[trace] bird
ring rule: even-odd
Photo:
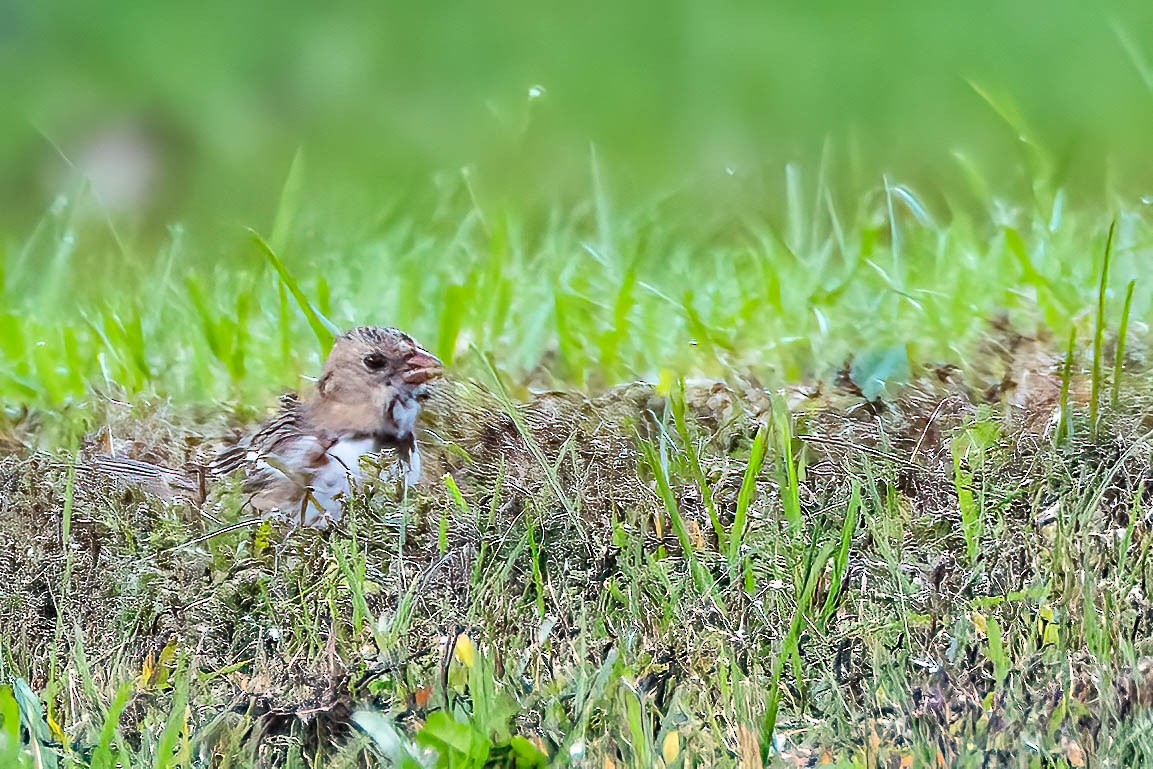
[[[207,461],[175,470],[136,460],[106,456],[96,457],[93,462],[104,472],[138,484],[160,496],[205,497],[207,481],[243,472],[242,488],[247,504],[265,517],[280,518],[294,524],[323,529],[342,518],[344,503],[366,477],[360,460],[391,448],[399,457],[404,483],[414,487],[421,478],[421,459],[415,436],[416,423],[431,382],[444,376],[442,362],[401,329],[361,325],[336,337],[312,393],[304,397],[291,393],[282,396],[279,411],[252,434],[217,452]]]

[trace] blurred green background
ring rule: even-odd
[[[336,324],[401,324],[468,376],[486,372],[475,351],[489,352],[511,381],[542,386],[602,386],[638,377],[752,371],[767,384],[826,376],[855,354],[898,363],[897,373],[929,360],[964,361],[995,314],[1009,313],[1023,329],[1048,328],[1064,338],[1094,304],[1105,230],[1119,218],[1109,310],[1151,259],[1149,131],[1153,126],[1153,3],[1017,2],[621,2],[332,3],[203,1],[194,4],[0,1],[0,394],[6,402],[56,406],[86,397],[92,386],[194,399],[234,398],[256,403],[314,369],[323,351],[301,309],[302,297]],[[1153,308],[1153,290],[1140,282],[1131,307],[1139,320]],[[263,234],[289,269],[280,273],[245,228]]]
[[[832,177],[853,190],[875,184],[882,172],[911,183],[954,184],[963,173],[952,154],[959,151],[1008,191],[1034,173],[1018,132],[1044,149],[1058,183],[1089,197],[1110,189],[1138,189],[1151,180],[1148,145],[1153,116],[1153,4],[1025,0],[952,3],[897,0],[887,3],[609,0],[576,3],[494,2],[259,3],[212,0],[186,4],[60,0],[44,3],[6,1],[0,5],[0,59],[7,82],[0,159],[2,215],[10,236],[27,230],[80,169],[91,179],[105,208],[127,221],[263,225],[270,219],[293,154],[301,146],[308,152],[310,193],[339,209],[356,201],[369,208],[393,194],[406,195],[466,165],[513,206],[530,206],[587,190],[592,145],[622,199],[635,200],[686,188],[708,198],[725,169],[771,179],[757,204],[770,204],[780,189],[775,170],[788,161],[815,168],[827,141],[839,163]],[[976,92],[974,83],[1015,116],[1009,122]]]

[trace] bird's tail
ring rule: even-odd
[[[188,465],[180,469],[169,468],[143,461],[100,454],[92,456],[75,464],[78,472],[96,472],[114,480],[138,485],[146,491],[165,500],[184,498],[199,504],[205,500],[207,494],[205,469],[196,465]]]

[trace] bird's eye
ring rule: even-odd
[[[384,355],[377,353],[370,353],[363,358],[363,362],[367,369],[371,371],[376,372],[383,370],[387,365],[387,360]]]

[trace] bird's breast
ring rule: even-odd
[[[351,475],[355,478],[361,477],[360,464],[360,457],[379,451],[381,447],[380,441],[375,437],[347,437],[338,439],[327,451],[328,455],[338,467],[332,468],[342,475]]]

